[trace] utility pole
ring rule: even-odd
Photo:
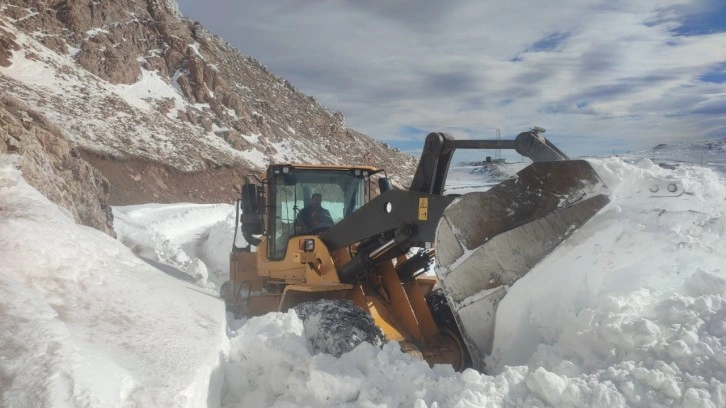
[[[497,149],[495,158],[499,160],[501,160],[501,149]],[[500,134],[500,130],[499,128],[495,128],[497,139],[498,140],[500,140],[501,139]]]

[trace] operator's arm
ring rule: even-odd
[[[296,233],[303,233],[311,230],[310,223],[308,222],[309,216],[309,209],[306,207],[299,211],[299,213],[297,218],[295,222],[295,229]]]
[[[334,222],[330,213],[327,209],[323,208],[321,208],[319,218],[320,224],[325,225],[331,226],[335,223]]]

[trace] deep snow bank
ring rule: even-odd
[[[722,406],[726,403],[726,350],[719,339],[726,333],[723,319],[726,315],[726,250],[724,210],[726,202],[726,187],[713,171],[701,168],[681,167],[675,171],[664,170],[645,158],[629,165],[617,159],[593,160],[596,170],[610,188],[611,203],[512,288],[499,309],[493,358],[489,362],[496,372],[506,366],[523,364],[548,370],[568,379],[561,391],[545,399],[551,404],[560,405],[594,390],[586,384],[596,379],[597,384],[609,384],[629,406],[648,406],[679,401],[685,405],[703,398]],[[652,185],[662,181],[682,183],[686,193],[676,197],[660,197],[662,191],[652,193]]]
[[[189,276],[190,280],[201,286],[216,290],[228,279],[229,254],[232,248],[235,220],[234,206],[227,204],[181,204],[152,204],[128,206],[118,206],[113,208],[115,220],[114,224],[119,240],[143,257],[176,268]],[[246,245],[243,238],[238,234],[237,246]]]
[[[726,200],[726,184],[710,169],[682,166],[675,171],[662,169],[646,159],[633,164],[614,159],[593,160],[595,168],[610,188],[611,203],[510,290],[499,310],[494,354],[488,363],[496,375],[489,376],[470,370],[458,374],[446,366],[429,367],[422,362],[401,353],[396,343],[389,343],[380,350],[365,344],[338,359],[325,355],[311,355],[303,337],[301,323],[294,314],[271,314],[242,323],[232,335],[230,358],[226,369],[224,406],[295,406],[532,407],[651,407],[655,406],[726,407],[726,262],[726,222],[723,217]],[[649,189],[658,179],[681,183],[687,193],[677,197],[657,198]]]
[[[71,218],[25,183],[12,163],[13,156],[0,155],[0,405],[8,407],[43,407],[168,406],[191,407],[206,406],[208,399],[218,399],[219,383],[210,380],[227,351],[226,322],[223,303],[199,288],[169,277],[144,263],[119,242],[98,231],[75,224]]]

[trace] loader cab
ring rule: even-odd
[[[330,214],[334,224],[360,208],[370,199],[370,178],[378,170],[368,167],[355,167],[295,165],[272,165],[268,170],[268,201],[267,216],[268,260],[282,260],[285,256],[290,237],[310,233],[296,229],[296,220],[301,210],[309,205],[313,194],[318,193],[323,197],[322,205]]]

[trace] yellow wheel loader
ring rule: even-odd
[[[383,170],[372,167],[272,164],[263,176],[247,178],[238,201],[238,218],[247,247],[233,247],[230,257],[230,277],[220,290],[229,309],[238,315],[253,316],[294,308],[317,339],[312,339],[315,349],[339,354],[362,342],[399,341],[403,350],[418,355],[431,364],[448,363],[461,370],[469,365],[484,371],[483,360],[491,351],[497,306],[509,287],[609,202],[602,182],[587,161],[570,159],[541,135],[542,129],[538,128],[519,134],[514,140],[456,140],[443,133],[428,134],[416,173],[408,190],[393,189]],[[455,196],[443,195],[450,162],[456,149],[513,149],[534,162],[511,178],[486,191]],[[323,197],[321,206],[329,215],[312,230],[300,217],[317,193]],[[436,259],[436,277],[424,273]],[[330,349],[336,337],[348,346]],[[375,177],[380,194],[373,197]]]

